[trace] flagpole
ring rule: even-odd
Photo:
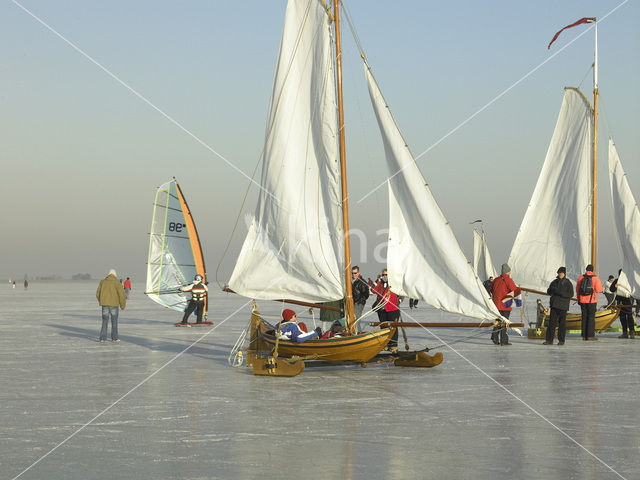
[[[594,87],[593,92],[594,98],[593,119],[593,167],[592,178],[593,182],[592,201],[592,240],[591,263],[597,271],[596,264],[597,230],[597,118],[598,96],[598,56],[597,33],[597,19],[594,18],[595,41],[594,52]]]

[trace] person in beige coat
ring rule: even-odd
[[[102,309],[102,326],[100,334],[100,343],[106,342],[109,319],[111,319],[111,338],[113,342],[119,342],[118,333],[118,323],[119,307],[124,311],[126,304],[126,299],[123,286],[118,280],[115,269],[111,269],[105,279],[101,280],[96,292],[96,296]]]

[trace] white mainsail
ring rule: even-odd
[[[612,207],[617,240],[622,259],[622,269],[628,279],[632,295],[636,296],[640,291],[640,210],[631,190],[614,143],[610,137],[608,152]]]
[[[474,238],[473,265],[474,269],[479,279],[484,281],[492,277],[496,277],[498,276],[489,252],[484,231],[480,232],[474,229],[473,232]]]
[[[466,316],[492,321],[500,315],[461,249],[446,219],[441,211],[414,160],[366,63],[365,72],[371,99],[383,139],[389,172],[389,212],[390,218],[387,263],[390,284],[394,293],[422,300],[437,308]]]
[[[593,116],[591,107],[582,93],[575,88],[566,88],[562,105],[557,122],[535,190],[519,230],[508,261],[515,282],[521,286],[545,291],[561,265],[566,267],[568,278],[575,282],[589,262],[590,249],[592,177],[591,173]]]
[[[336,106],[330,18],[322,2],[315,0],[290,0],[287,7],[266,132],[260,193],[256,212],[229,283],[230,288],[243,296],[260,299],[290,299],[315,302],[344,298],[343,273],[344,258],[337,136]]]

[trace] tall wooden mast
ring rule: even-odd
[[[596,262],[597,232],[597,118],[598,96],[598,59],[597,36],[597,19],[594,18],[595,41],[594,58],[594,86],[593,93],[594,97],[593,118],[593,158],[592,181],[592,222],[591,263],[597,271]]]
[[[345,315],[347,330],[350,333],[354,333],[354,305],[352,291],[350,242],[349,233],[348,203],[347,184],[345,140],[342,83],[341,58],[341,43],[339,17],[339,0],[334,0],[335,43],[336,47],[336,73],[338,104],[339,149],[340,153],[342,202],[344,241],[345,265]]]

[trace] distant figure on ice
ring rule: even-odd
[[[611,291],[611,286],[613,285],[614,277],[613,275],[609,275],[607,282],[606,281],[603,288],[603,292],[607,300],[607,306],[609,306],[613,304],[615,300],[616,296],[616,294]]]
[[[624,272],[620,269],[618,273],[618,278],[614,280],[610,289],[611,291],[615,293],[618,306],[621,306],[619,316],[622,327],[622,334],[617,338],[629,338],[633,339],[635,337],[634,322],[632,307],[633,303],[631,297],[631,289],[626,276]]]
[[[585,269],[585,273],[578,279],[576,286],[576,293],[581,309],[581,333],[583,340],[587,341],[598,340],[595,336],[595,315],[597,304],[598,293],[603,292],[603,287],[601,281],[594,273],[594,267],[590,263]]]
[[[129,298],[129,294],[131,290],[131,282],[129,277],[127,277],[123,284],[124,288],[125,295],[127,299]]]
[[[203,278],[200,274],[194,276],[194,282],[187,286],[179,288],[182,292],[191,292],[192,296],[185,312],[181,323],[185,326],[188,322],[188,318],[195,310],[197,314],[197,324],[201,324],[204,309],[205,301],[208,291],[208,287],[203,282]]]
[[[417,306],[419,299],[415,299],[411,298],[409,299],[410,309],[417,308]]]
[[[558,329],[558,345],[564,345],[566,332],[566,316],[573,293],[573,284],[566,276],[566,267],[560,267],[557,271],[557,277],[552,281],[546,292],[551,296],[550,301],[551,312],[546,332],[546,339],[543,345],[552,345],[555,334],[556,325]]]
[[[501,275],[495,279],[492,284],[491,294],[494,302],[501,315],[504,319],[508,319],[512,309],[511,305],[514,298],[521,294],[521,290],[516,285],[510,275],[511,270],[508,264],[504,263],[501,268]],[[507,330],[507,326],[505,320],[497,320],[498,324],[494,327],[491,335],[491,339],[494,344],[504,346],[510,345]],[[516,307],[520,301],[516,299]]]
[[[96,296],[102,309],[102,326],[100,334],[100,343],[106,342],[109,320],[111,318],[111,338],[113,342],[119,342],[118,333],[118,323],[119,307],[124,311],[126,304],[126,299],[122,285],[118,280],[115,269],[111,269],[105,279],[101,280],[96,292]]]
[[[15,289],[16,287],[16,283],[14,280],[12,283],[12,288]]]
[[[27,279],[25,279],[24,282],[24,288],[27,289],[29,284]]]

